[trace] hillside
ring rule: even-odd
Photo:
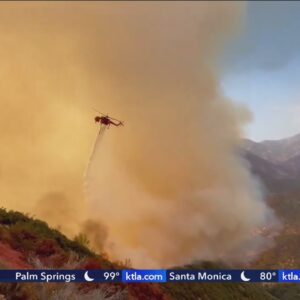
[[[285,139],[272,141],[264,141],[259,143],[249,140],[245,140],[243,152],[244,157],[249,161],[252,173],[259,177],[268,192],[267,202],[273,209],[282,224],[280,232],[275,236],[273,246],[261,254],[256,261],[252,263],[252,268],[261,268],[296,269],[300,268],[300,257],[299,253],[300,241],[300,223],[299,219],[300,211],[300,134]],[[291,285],[282,285],[271,288],[272,294],[281,299],[300,299],[300,291],[299,287]]]
[[[300,269],[300,254],[299,250],[300,244],[300,221],[299,217],[300,213],[300,192],[294,192],[283,195],[274,195],[268,199],[269,205],[273,208],[281,222],[282,228],[278,235],[275,238],[273,247],[265,251],[253,265],[255,268],[267,268],[290,269]]]
[[[113,269],[126,267],[123,263],[112,263],[103,255],[97,255],[82,244],[83,239],[77,238],[75,242],[69,239],[57,230],[51,228],[44,222],[30,217],[17,212],[0,209],[0,265],[2,269],[26,268],[31,269],[51,268],[80,269]],[[238,299],[269,300],[278,300],[279,298],[273,296],[263,285],[227,284],[186,284],[182,283],[170,284],[132,284],[128,285],[118,284],[111,285],[97,284],[43,284],[27,283],[25,284],[0,284],[0,293],[3,299],[18,300],[37,299],[62,299],[66,300],[87,299],[107,299],[111,300],[124,299],[162,300],[183,299],[222,300]],[[188,266],[185,268],[216,268],[218,265],[208,264],[200,264],[196,266]]]
[[[298,250],[300,246],[300,225],[299,221],[300,207],[300,134],[285,139],[272,141],[264,141],[259,143],[249,140],[245,140],[243,152],[244,157],[249,161],[252,173],[259,177],[269,193],[267,199],[268,203],[273,209],[282,224],[282,228],[275,238],[273,246],[262,254],[253,265],[253,267],[262,268],[300,268],[300,256]]]

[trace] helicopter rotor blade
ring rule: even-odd
[[[116,121],[121,122],[123,121],[119,121],[121,120],[115,118],[109,117],[110,119]]]
[[[108,115],[106,114],[105,114],[99,111],[94,108],[92,108],[92,109],[101,115],[106,116]]]

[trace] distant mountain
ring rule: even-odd
[[[287,138],[279,140],[267,140],[260,142],[255,142],[251,140],[247,139],[245,140],[244,147],[245,149],[258,156],[276,164],[277,163],[281,163],[299,155],[300,155],[300,134]]]
[[[275,193],[283,193],[298,190],[300,190],[300,134],[287,138],[279,140],[268,140],[261,142],[256,142],[246,139],[243,146],[244,157],[250,162],[252,172],[259,177],[260,177],[269,191]]]
[[[297,155],[292,157],[282,163],[282,165],[285,169],[285,170],[289,172],[289,174],[294,176],[295,177],[299,178],[300,176],[300,154]]]

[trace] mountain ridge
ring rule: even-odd
[[[266,140],[259,142],[253,141],[250,139],[244,139],[244,143],[243,148],[261,157],[274,163],[281,163],[296,156],[300,155],[300,133],[286,138],[275,140]]]
[[[249,139],[244,139],[244,142],[242,146],[242,154],[246,160],[250,163],[252,173],[260,178],[271,193],[276,193],[280,192],[283,193],[298,190],[300,190],[299,184],[300,180],[300,134],[296,134],[296,135],[286,138],[278,140],[267,140],[260,142],[256,142]]]

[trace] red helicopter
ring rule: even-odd
[[[97,112],[102,116],[96,116],[94,119],[96,123],[102,124],[109,127],[111,126],[109,125],[113,125],[117,127],[120,126],[124,126],[124,123],[121,121],[117,119],[110,117],[106,114],[106,115],[98,111]]]

